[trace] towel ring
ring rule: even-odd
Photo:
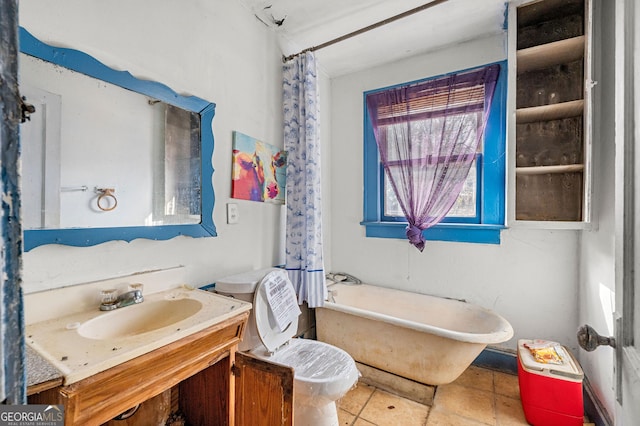
[[[97,205],[100,210],[105,211],[112,211],[117,207],[118,203],[117,199],[113,193],[116,190],[113,188],[96,188],[96,191],[102,193],[97,199]],[[113,205],[109,206],[108,198],[112,198]],[[105,207],[101,201],[105,200],[106,205]]]

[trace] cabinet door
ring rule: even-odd
[[[271,426],[284,425],[291,426],[293,422],[293,394],[294,372],[293,368],[267,362],[244,353],[236,353],[236,361],[233,370],[235,377],[235,426]]]

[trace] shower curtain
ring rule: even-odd
[[[318,85],[314,53],[308,52],[297,56],[283,65],[283,78],[284,148],[287,152],[286,185],[286,202],[287,206],[286,225],[286,268],[297,293],[299,303],[307,302],[310,308],[322,306],[327,295],[323,258],[321,204],[321,173],[319,126],[319,112]]]

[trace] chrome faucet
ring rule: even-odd
[[[142,303],[144,300],[141,290],[133,290],[122,294],[118,296],[116,300],[110,302],[103,299],[102,303],[100,305],[100,311],[107,311],[136,304]]]

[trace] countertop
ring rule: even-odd
[[[53,366],[63,374],[65,386],[69,385],[176,341],[231,318],[249,311],[251,307],[250,303],[208,292],[186,287],[179,287],[146,295],[143,303],[105,312],[94,309],[32,324],[26,326],[27,345],[31,347]]]
[[[27,394],[30,395],[59,386],[63,383],[63,377],[62,373],[41,356],[32,348],[28,346],[26,348],[26,363],[27,385]]]

